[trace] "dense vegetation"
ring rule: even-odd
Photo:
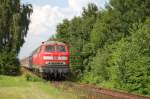
[[[13,75],[14,75],[18,74],[20,70],[19,65],[19,61],[17,57],[19,51],[24,41],[24,37],[26,36],[28,28],[28,26],[30,22],[29,18],[32,11],[32,9],[31,5],[27,4],[28,5],[22,5],[20,4],[20,0],[0,0],[0,74]]]
[[[64,19],[63,23],[58,24],[57,28],[57,32],[56,39],[68,43],[70,47],[71,55],[71,66],[73,73],[77,75],[77,79],[82,81],[88,83],[96,84],[102,86],[126,90],[130,92],[135,92],[143,94],[150,94],[150,0],[110,0],[109,4],[106,5],[105,9],[100,9],[94,4],[89,4],[87,8],[83,8],[82,16],[78,17],[75,17],[71,20]]]

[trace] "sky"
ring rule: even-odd
[[[29,28],[27,36],[26,36],[24,45],[22,46],[18,57],[21,59],[22,59],[29,56],[41,43],[42,42],[47,40],[54,34],[56,34],[56,28],[57,24],[62,22],[63,19],[68,18],[66,19],[71,19],[75,16],[80,16],[82,12],[82,8],[87,6],[88,3],[94,3],[100,8],[104,8],[105,4],[109,1],[107,0],[22,0],[21,3],[28,4],[26,3],[32,4],[33,8],[33,12],[30,18],[31,22],[29,26]]]

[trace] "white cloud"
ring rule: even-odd
[[[51,7],[50,5],[40,6],[36,6],[38,5],[34,6],[33,7],[34,11],[31,17],[31,23],[29,27],[29,33],[36,35],[42,34],[47,32],[49,33],[53,33],[51,34],[55,33],[55,27],[57,24],[58,23],[65,18],[70,18],[74,15],[76,14],[74,13],[73,12],[73,11],[66,8],[62,8],[64,9],[57,7]]]
[[[105,3],[109,1],[107,0],[68,0],[69,7],[74,10],[77,11],[81,12],[82,10],[81,9],[87,5],[89,3],[94,3],[99,6],[102,7],[104,7]]]
[[[85,5],[88,0],[68,0],[69,7],[74,10],[76,11],[80,11],[84,5]]]
[[[64,8],[48,5],[41,6],[35,5],[33,5],[33,14],[31,16],[31,22],[29,26],[29,29],[25,44],[23,46],[21,49],[19,56],[19,58],[23,58],[29,56],[32,51],[40,45],[42,41],[46,41],[52,34],[55,34],[56,30],[56,25],[60,22],[65,18],[66,18],[70,19],[76,15],[77,16],[81,14],[82,8],[82,7],[87,5],[89,2],[93,2],[99,5],[102,5],[100,4],[100,0],[68,0],[68,7]],[[101,1],[105,1],[106,0],[101,0]]]

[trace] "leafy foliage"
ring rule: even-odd
[[[17,55],[19,52],[22,45],[24,41],[24,37],[26,36],[28,28],[28,26],[30,22],[29,18],[32,11],[32,7],[30,4],[26,5],[20,5],[20,0],[1,0],[0,3],[0,56],[1,54],[0,61],[0,74],[14,75],[18,73],[19,73],[19,61],[17,57]]]
[[[112,56],[114,57],[114,65],[118,67],[118,71],[119,71],[117,75],[118,81],[117,81],[122,89],[123,88],[130,90],[128,91],[135,91],[146,94],[150,94],[148,90],[149,90],[150,87],[148,83],[150,83],[150,79],[149,81],[150,76],[149,72],[150,64],[150,54],[149,56],[150,48],[150,33],[148,26],[149,28],[150,24],[146,22],[144,24],[137,26],[140,27],[136,30],[131,31],[134,32],[129,41],[127,39],[119,41],[116,47],[116,49]]]
[[[75,17],[70,21],[66,19],[64,22],[59,24],[57,28],[57,33],[56,38],[65,42],[69,44],[71,53],[71,65],[72,71],[76,76],[80,80],[84,82],[89,83],[96,84],[102,86],[126,90],[131,92],[135,92],[143,94],[150,94],[150,85],[149,87],[150,79],[150,75],[149,71],[150,65],[150,28],[149,30],[150,24],[150,0],[110,0],[105,9],[100,10],[94,4],[90,4],[86,7],[83,10],[82,16],[78,17]]]

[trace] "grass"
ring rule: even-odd
[[[8,76],[0,76],[0,99],[78,99],[78,97],[73,93],[67,92],[61,89],[58,89],[52,86],[51,86],[50,82],[45,82],[41,80],[38,80],[28,81],[25,76],[12,77]]]

